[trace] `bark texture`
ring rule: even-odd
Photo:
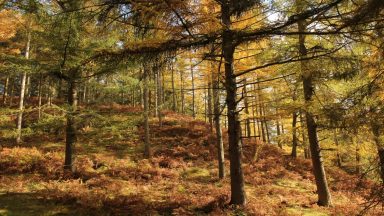
[[[225,86],[227,95],[226,98],[227,105],[228,131],[229,147],[230,167],[231,189],[231,199],[230,203],[236,205],[246,205],[246,196],[244,188],[244,180],[242,166],[242,149],[240,137],[241,129],[239,119],[239,114],[237,110],[237,87],[236,78],[234,74],[234,53],[235,49],[234,42],[234,34],[231,30],[231,17],[229,4],[228,2],[224,2],[221,7],[222,13],[221,19],[224,26],[222,48],[225,64]]]

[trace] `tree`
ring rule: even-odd
[[[302,52],[297,56],[288,57],[284,56],[279,56],[264,64],[235,72],[234,65],[235,58],[234,54],[237,47],[241,44],[248,42],[255,42],[261,39],[273,36],[296,35],[318,35],[337,34],[348,27],[340,15],[332,10],[342,2],[342,0],[329,1],[315,4],[309,9],[293,14],[286,19],[268,22],[261,22],[261,27],[257,26],[235,27],[233,20],[239,19],[241,15],[254,9],[263,9],[263,5],[256,1],[226,1],[222,0],[211,3],[219,3],[221,27],[201,28],[199,20],[199,16],[190,11],[182,4],[178,1],[159,2],[150,6],[139,2],[122,2],[122,4],[133,4],[136,8],[140,6],[150,8],[149,11],[164,11],[160,19],[176,21],[179,29],[173,27],[167,37],[158,41],[155,46],[151,45],[125,49],[117,53],[103,53],[103,55],[138,55],[148,53],[159,53],[183,49],[186,50],[192,47],[202,47],[216,43],[221,44],[221,51],[225,70],[225,82],[228,124],[229,147],[231,182],[231,204],[242,205],[246,203],[241,158],[242,153],[240,139],[240,129],[237,90],[237,78],[253,71],[272,66],[313,59],[330,54],[326,53],[318,55],[309,56]],[[325,176],[321,169],[320,156],[317,152],[313,153],[319,149],[316,133],[316,123],[311,113],[306,112],[306,121],[313,163],[316,170],[320,170],[320,175],[316,174],[319,181],[318,190],[323,192]],[[317,31],[309,31],[303,32],[296,30],[292,30],[292,26],[310,18],[319,23],[325,20],[332,20],[331,24]],[[304,69],[304,77],[303,82],[305,99],[308,104],[313,98],[313,87],[311,73]],[[264,115],[264,123],[267,140],[270,132]],[[319,204],[328,205],[327,201],[320,199]],[[196,19],[187,20],[194,15]],[[260,110],[265,114],[265,107]]]

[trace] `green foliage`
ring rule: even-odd
[[[42,118],[31,126],[31,127],[35,132],[39,133],[44,133],[49,134],[63,132],[65,125],[65,116],[61,115],[57,115],[43,114]]]

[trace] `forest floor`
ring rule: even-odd
[[[249,141],[244,142],[244,170],[248,205],[243,208],[236,208],[228,205],[230,190],[228,174],[224,180],[218,179],[215,140],[210,131],[209,125],[186,116],[165,111],[165,117],[161,128],[156,118],[151,119],[151,133],[152,159],[143,159],[143,131],[139,109],[116,105],[95,107],[91,113],[85,114],[83,123],[76,146],[75,173],[67,173],[63,171],[64,151],[64,133],[48,125],[59,122],[51,117],[52,121],[33,125],[34,133],[27,134],[22,145],[16,147],[11,140],[10,132],[14,125],[14,119],[3,115],[0,119],[0,188],[0,215],[229,215],[358,215],[364,208],[365,198],[371,191],[374,183],[359,178],[334,167],[328,167],[327,171],[334,203],[334,207],[326,208],[317,206],[314,180],[311,170],[311,161],[302,159],[293,159],[285,152],[270,144],[259,144]],[[384,215],[383,209],[377,208],[364,213],[368,215]],[[229,169],[229,162],[226,160],[226,173]],[[33,119],[37,115],[31,115],[25,119]],[[10,111],[1,109],[2,114]]]

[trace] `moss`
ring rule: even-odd
[[[275,181],[275,185],[279,187],[282,187],[295,190],[299,192],[307,192],[309,191],[307,187],[304,183],[298,181],[287,179],[279,179]]]
[[[184,178],[188,180],[196,180],[200,181],[207,182],[210,180],[210,174],[209,170],[197,167],[191,167],[182,172],[181,175]]]
[[[304,216],[328,216],[329,214],[325,212],[322,212],[321,209],[320,209],[302,208],[298,206],[294,207],[292,207],[286,208],[286,214],[288,215],[295,216],[299,215]]]
[[[182,185],[178,185],[177,187],[177,191],[182,193],[186,192],[186,188]]]

